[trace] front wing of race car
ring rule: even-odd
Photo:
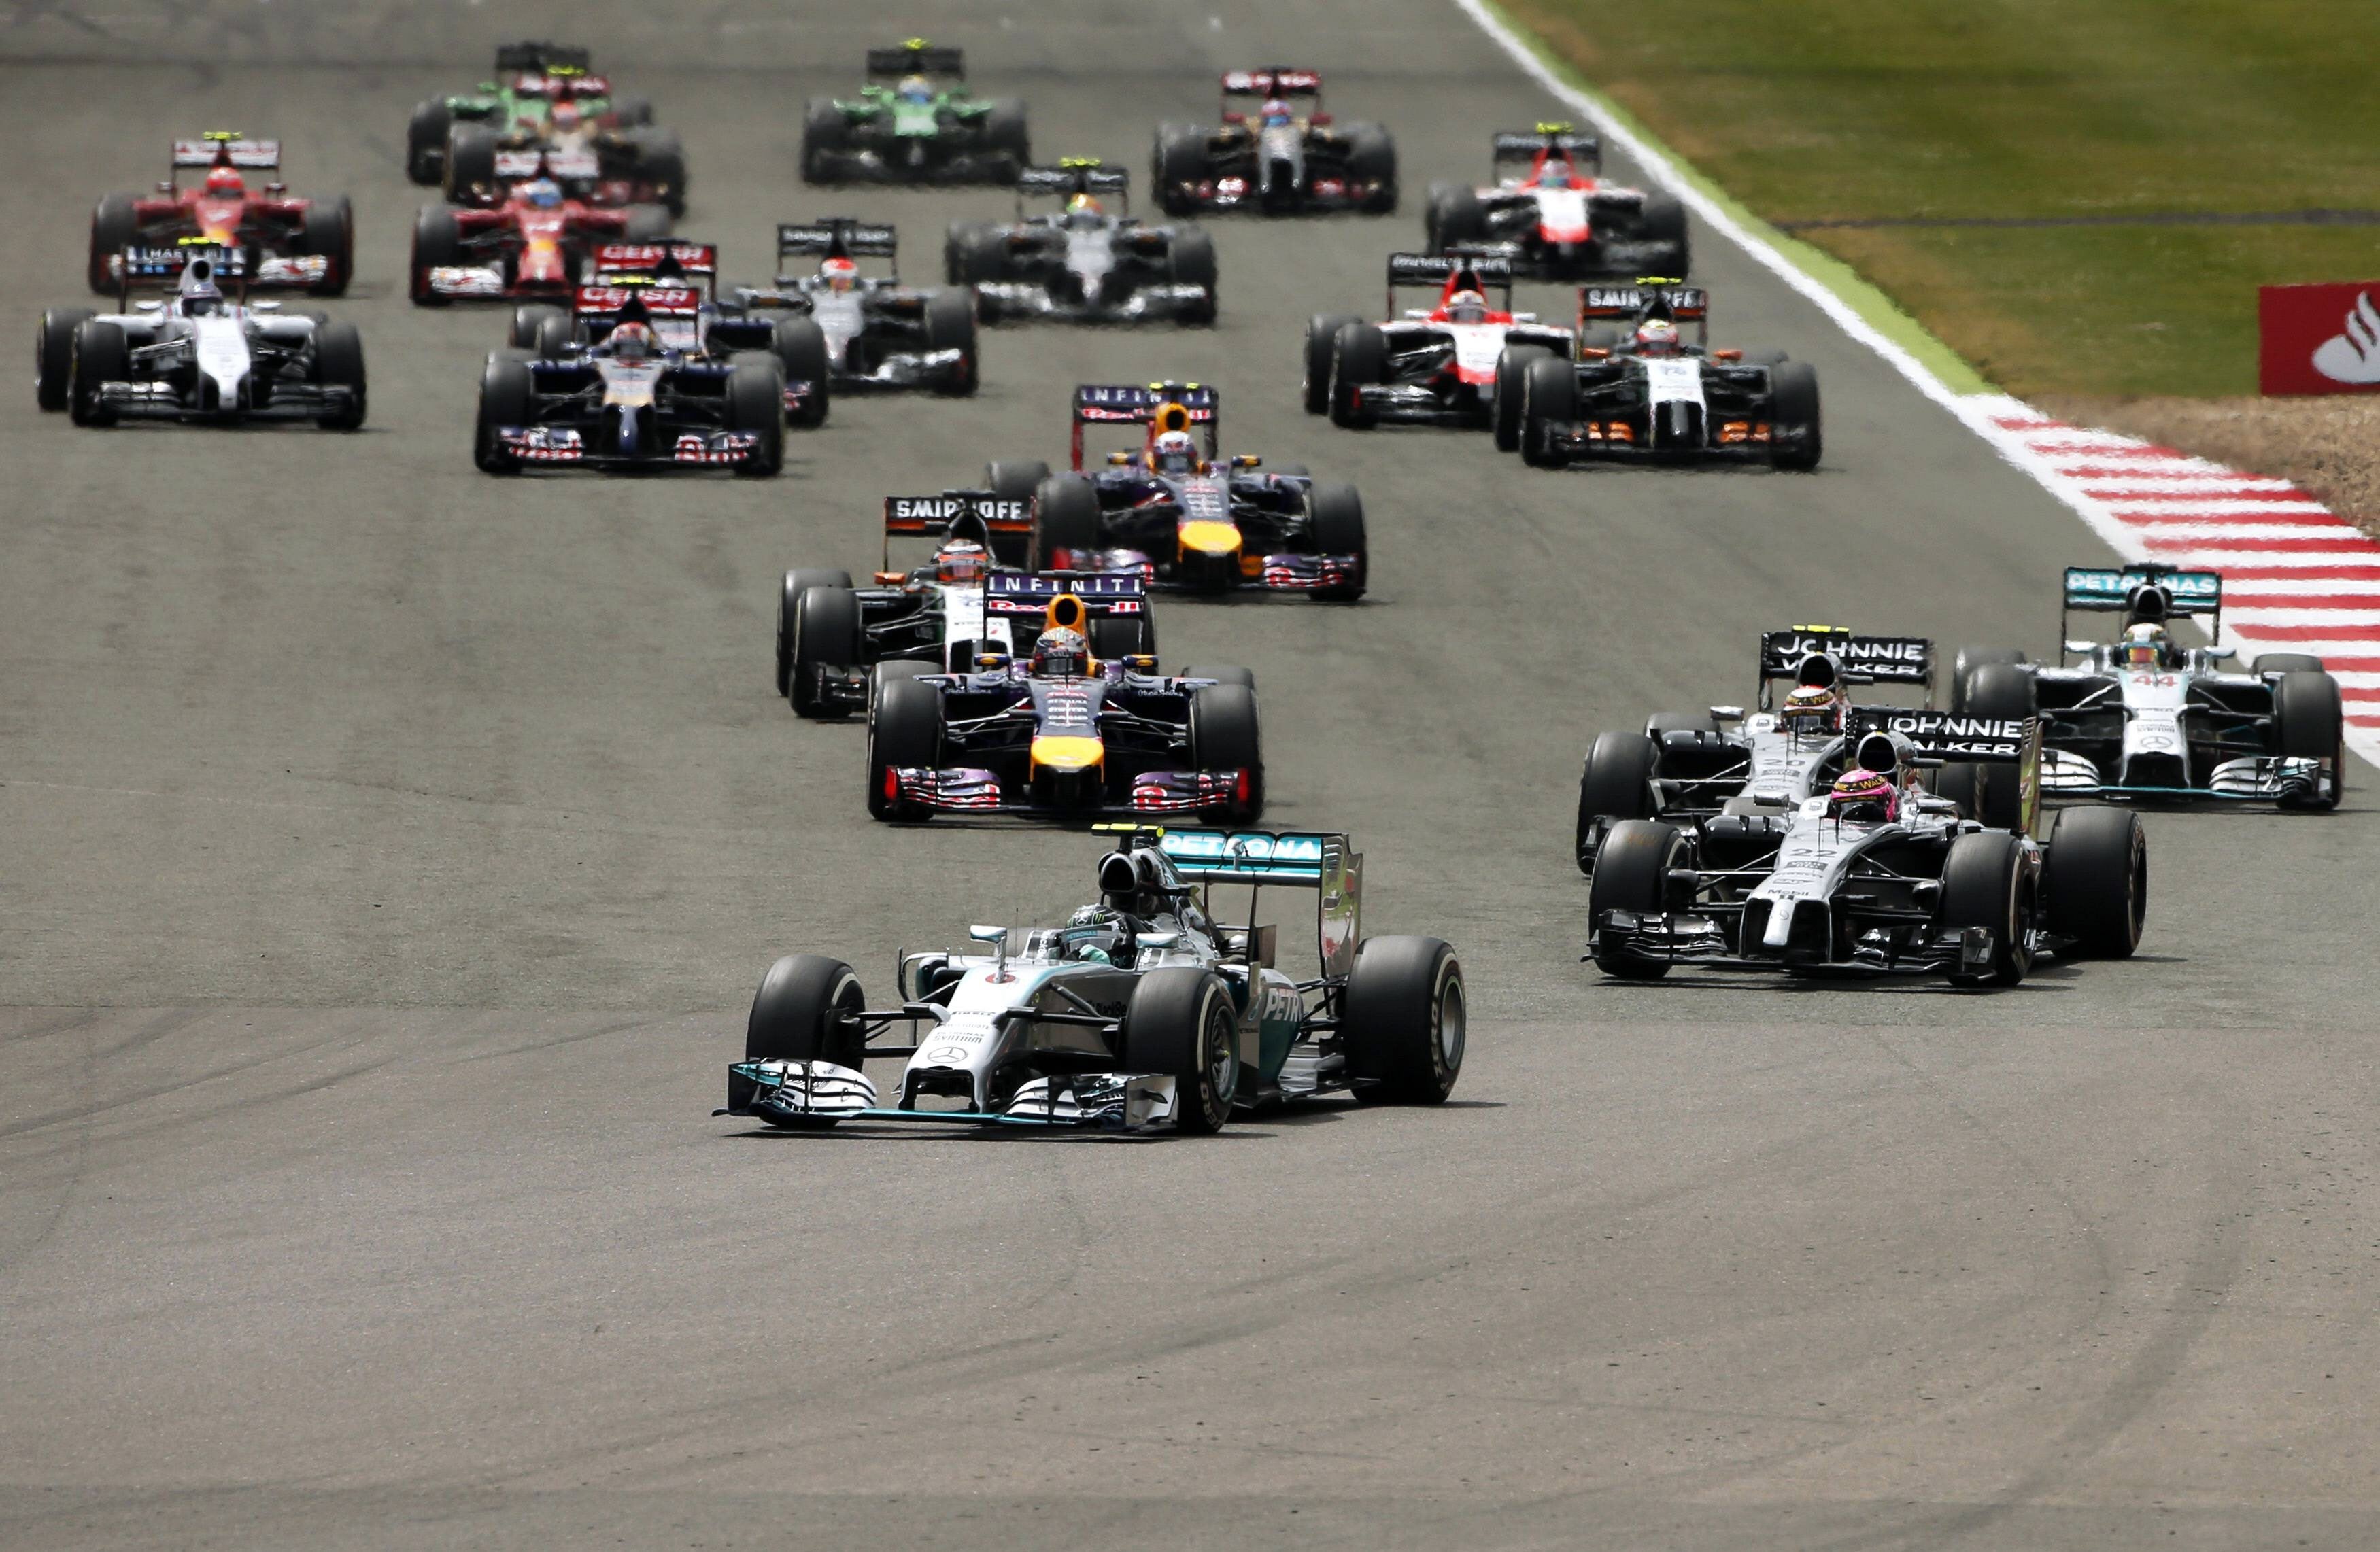
[[[939,388],[963,376],[966,370],[965,351],[955,347],[936,350],[905,351],[887,355],[876,367],[865,372],[851,372],[839,365],[830,373],[832,392],[901,391]],[[788,406],[792,410],[792,386],[788,386]]]
[[[1172,1076],[1125,1073],[1090,1073],[1038,1078],[1026,1083],[998,1111],[912,1109],[880,1106],[875,1084],[861,1072],[825,1061],[772,1061],[738,1062],[730,1067],[727,1105],[715,1115],[748,1115],[773,1122],[884,1121],[1133,1132],[1172,1122],[1175,1115],[1176,1085]]]
[[[567,298],[574,286],[566,281],[546,284],[508,284],[502,264],[431,266],[423,275],[423,284],[429,295],[444,299],[492,299],[520,297]]]
[[[1216,811],[1246,806],[1252,796],[1253,773],[1245,770],[1155,770],[1135,774],[1129,795],[1123,801],[1053,804],[1006,791],[997,772],[987,768],[895,768],[886,770],[887,796],[898,804],[933,811],[985,816],[1006,815],[1047,819],[1117,818]]]
[[[2206,799],[2285,806],[2337,804],[2341,794],[2340,774],[2331,760],[2311,757],[2248,756],[2225,760],[2212,768],[2205,786],[2170,785],[2104,782],[2100,767],[2087,757],[2072,751],[2045,748],[2042,764],[2042,790],[2045,796],[2156,802]]]
[[[823,169],[833,180],[921,185],[1012,184],[1020,167],[1008,152],[976,147],[961,149],[921,138],[892,141],[887,148],[865,144],[820,154]]]
[[[759,431],[684,429],[661,434],[652,451],[629,454],[599,451],[579,428],[553,425],[500,426],[494,430],[498,445],[508,457],[525,464],[574,467],[604,470],[737,467],[749,463],[760,455]]]
[[[1829,900],[1795,901],[1778,955],[1748,956],[1733,951],[1715,916],[1704,912],[1648,914],[1608,908],[1590,923],[1588,961],[1608,956],[1724,971],[1774,973],[1795,970],[1854,976],[1983,975],[1992,966],[1998,947],[1991,928],[1974,926],[1912,939],[1897,952],[1864,942],[1849,957],[1835,957],[1828,949],[1834,939],[1832,915],[1840,903]],[[1882,917],[1871,910],[1863,919]]]
[[[992,321],[1025,320],[1086,322],[1130,322],[1176,320],[1185,313],[1203,316],[1210,302],[1203,286],[1166,283],[1139,285],[1118,300],[1062,300],[1048,286],[1028,282],[980,282],[975,287],[983,319]]]

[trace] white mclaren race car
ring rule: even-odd
[[[1135,1131],[1164,1124],[1193,1134],[1218,1132],[1234,1112],[1347,1090],[1364,1103],[1439,1104],[1451,1093],[1464,1058],[1466,1002],[1461,965],[1451,947],[1433,937],[1360,938],[1361,859],[1343,834],[1157,830],[1118,824],[1124,843],[1097,863],[1098,898],[1054,928],[972,928],[976,951],[901,953],[893,1003],[872,1007],[845,962],[811,953],[783,957],[768,971],[750,1009],[745,1059],[730,1067],[725,1115],[749,1116],[783,1129],[823,1129],[848,1121]],[[1315,893],[1318,975],[1302,978],[1275,968],[1278,927],[1256,919],[1263,891],[1281,886]],[[1245,925],[1218,923],[1210,894],[1217,883],[1248,888]],[[890,1093],[863,1071],[871,1058],[903,1063]]]

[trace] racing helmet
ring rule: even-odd
[[[212,198],[241,198],[247,193],[244,181],[239,172],[231,166],[224,165],[212,168],[207,175],[205,181],[205,193]]]
[[[554,209],[562,203],[563,196],[560,185],[549,177],[540,177],[521,186],[520,193],[531,206],[541,209]]]
[[[1066,222],[1069,226],[1084,227],[1097,225],[1104,217],[1103,208],[1096,198],[1087,192],[1078,192],[1068,200],[1065,211]]]
[[[1148,456],[1148,465],[1152,471],[1165,475],[1186,476],[1199,472],[1200,462],[1195,440],[1186,430],[1170,430],[1159,434],[1151,443]]]
[[[1276,98],[1266,101],[1260,109],[1259,119],[1262,127],[1284,127],[1293,123],[1293,115],[1288,103],[1282,99]]]
[[[849,257],[836,256],[826,259],[821,264],[820,274],[830,291],[839,294],[847,293],[856,285],[858,279],[858,265]]]
[[[1637,353],[1644,356],[1663,357],[1676,354],[1680,344],[1679,332],[1674,322],[1665,318],[1649,318],[1641,322],[1635,332],[1634,342]]]
[[[984,545],[969,540],[953,540],[942,545],[937,552],[935,561],[936,579],[942,584],[975,584],[982,581],[990,566],[990,558]]]
[[[1888,774],[1862,768],[1847,770],[1834,783],[1828,799],[1828,817],[1840,821],[1864,823],[1887,823],[1898,820],[1900,808],[1900,791]]]
[[[1082,677],[1087,673],[1090,661],[1088,644],[1082,633],[1066,627],[1056,627],[1044,632],[1037,640],[1030,662],[1030,673],[1037,678],[1061,678]]]
[[[221,310],[225,298],[214,279],[214,267],[209,260],[199,259],[188,265],[178,282],[177,297],[185,316],[210,316]]]
[[[1574,171],[1567,161],[1558,157],[1550,157],[1542,164],[1537,181],[1541,188],[1564,190],[1572,188],[1574,183]]]
[[[2162,665],[2170,649],[2170,638],[2161,624],[2143,622],[2128,626],[2119,644],[2119,654],[2121,665],[2131,668],[2153,668]]]
[[[1446,309],[1449,321],[1458,323],[1478,323],[1486,321],[1489,309],[1483,294],[1475,288],[1455,291],[1448,299]]]
[[[1787,696],[1779,711],[1779,724],[1786,733],[1830,735],[1842,732],[1847,703],[1833,661],[1822,655],[1815,655],[1805,661],[1797,674],[1797,685]]]
[[[583,116],[582,110],[573,102],[564,100],[553,103],[550,116],[552,128],[558,133],[572,133],[579,128]]]
[[[1104,904],[1093,904],[1075,909],[1061,932],[1062,958],[1068,961],[1084,961],[1111,964],[1122,959],[1128,963],[1133,956],[1121,911]]]
[[[923,75],[911,75],[900,80],[895,89],[895,95],[905,103],[919,105],[929,103],[933,100],[934,92],[930,80]]]
[[[607,338],[611,353],[615,358],[629,360],[642,360],[650,358],[655,352],[655,339],[650,327],[642,321],[623,321],[614,326]]]

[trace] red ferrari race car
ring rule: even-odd
[[[1492,139],[1491,164],[1499,183],[1480,188],[1443,184],[1432,186],[1426,219],[1429,252],[1472,249],[1511,255],[1517,277],[1555,282],[1654,273],[1683,277],[1689,273],[1690,248],[1684,211],[1674,196],[1611,184],[1600,179],[1600,142],[1560,123],[1546,123],[1528,133],[1500,133]],[[1524,161],[1530,165],[1524,176],[1502,176],[1506,165]]]
[[[244,172],[277,173],[281,153],[278,141],[248,139],[232,131],[211,131],[198,139],[173,142],[169,176],[148,197],[111,192],[96,205],[91,221],[88,279],[92,292],[111,297],[120,290],[122,256],[126,249],[205,246],[240,249],[251,287],[293,286],[328,297],[344,294],[353,271],[353,226],[348,199],[322,200],[291,196],[276,178],[250,188]],[[183,170],[206,168],[204,179],[190,188],[179,185]]]
[[[456,298],[567,297],[585,276],[590,249],[601,240],[657,241],[669,236],[668,212],[658,207],[602,208],[566,196],[558,181],[542,176],[513,187],[499,202],[487,206],[424,205],[417,216],[410,265],[410,295],[418,305],[443,305]]]
[[[1309,323],[1305,344],[1305,406],[1310,414],[1329,413],[1339,426],[1366,430],[1382,419],[1494,428],[1500,445],[1516,446],[1521,420],[1521,375],[1533,358],[1572,356],[1574,334],[1568,327],[1540,322],[1535,313],[1511,311],[1512,265],[1503,256],[1406,254],[1390,254],[1388,263],[1389,321],[1376,324],[1342,315],[1316,315]],[[1439,286],[1438,306],[1394,316],[1398,287]],[[1489,304],[1489,288],[1500,290],[1499,305]]]

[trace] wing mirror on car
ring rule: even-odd
[[[173,179],[157,180],[154,186],[155,191],[161,194],[172,194],[176,192],[176,186]]]
[[[1138,933],[1135,935],[1135,947],[1144,952],[1162,952],[1175,948],[1181,942],[1181,933],[1173,931]]]
[[[1107,455],[1107,463],[1111,467],[1127,467],[1133,460],[1133,455],[1127,451],[1114,451]]]
[[[1706,709],[1714,719],[1724,721],[1741,721],[1744,715],[1744,708],[1739,705],[1711,706]]]
[[[134,303],[136,310],[142,312],[151,312],[161,311],[164,306],[164,302],[157,300],[144,300]]]
[[[1742,359],[1742,352],[1740,348],[1724,348],[1714,350],[1710,354],[1713,359],[1727,361],[1737,361]]]
[[[1520,311],[1512,314],[1513,321],[1517,323],[1533,323],[1538,321],[1538,315],[1533,311]]]
[[[1611,355],[1608,348],[1594,346],[1585,346],[1579,351],[1583,359],[1606,359]]]
[[[971,927],[969,935],[974,940],[992,944],[995,959],[995,975],[1004,976],[1008,949],[1009,929],[1005,926],[976,925]]]
[[[2236,656],[2236,648],[2226,646],[2203,648],[2202,655],[2209,661],[2228,661]]]
[[[281,309],[283,304],[276,300],[261,300],[249,303],[250,310],[260,312],[275,312]]]
[[[1259,467],[1262,462],[1261,456],[1255,455],[1234,455],[1230,461],[1233,468],[1249,469]]]
[[[1318,112],[1309,115],[1307,122],[1312,126],[1318,127],[1327,127],[1334,123],[1333,115],[1327,112]]]

